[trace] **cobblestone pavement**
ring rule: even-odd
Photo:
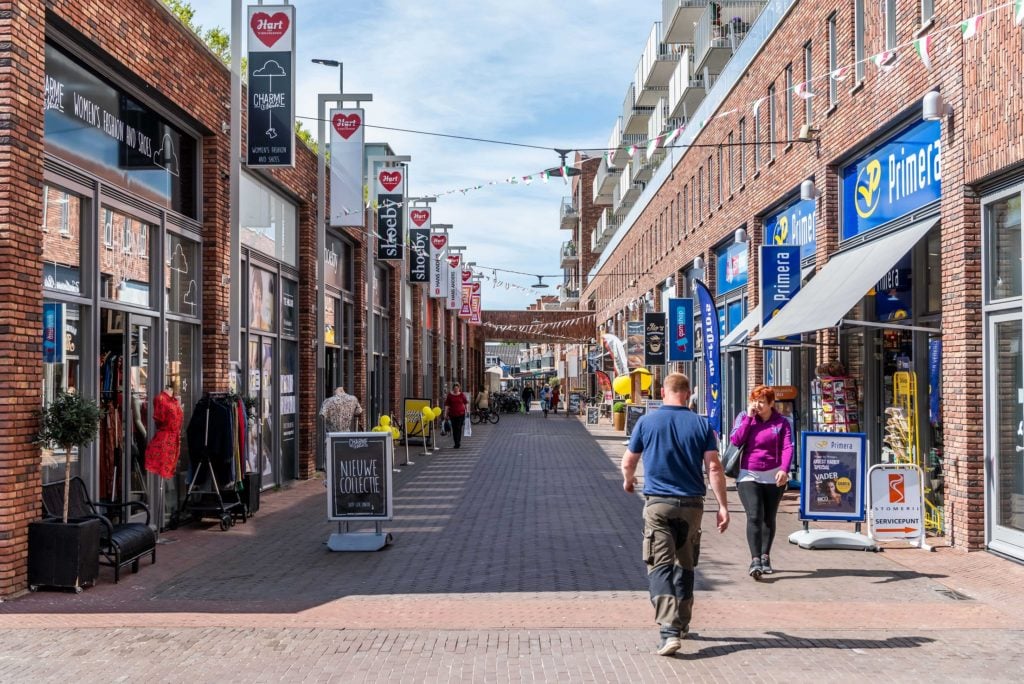
[[[386,524],[395,542],[380,553],[330,553],[323,542],[336,527],[325,521],[325,492],[320,481],[301,482],[265,496],[258,516],[225,532],[205,523],[164,533],[156,563],[114,585],[110,569],[101,570],[101,583],[79,595],[43,591],[0,603],[0,682],[73,680],[87,682],[145,679],[161,681],[581,681],[853,681],[867,677],[898,681],[1024,681],[1024,568],[987,553],[929,552],[893,546],[880,554],[846,551],[805,551],[786,543],[784,536],[798,527],[792,493],[784,506],[773,561],[778,573],[758,584],[747,578],[742,512],[734,491],[729,494],[735,521],[727,534],[719,535],[706,515],[692,636],[673,659],[651,655],[657,636],[639,555],[641,500],[622,492],[617,464],[625,445],[623,435],[576,419],[538,414],[503,416],[500,424],[476,426],[459,451],[445,447],[430,455],[410,451],[411,464],[395,475],[395,520]]]

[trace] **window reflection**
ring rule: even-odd
[[[81,243],[82,198],[57,187],[45,186],[44,192],[42,232],[43,232],[43,283],[45,288],[78,294],[82,292],[80,272]]]
[[[104,225],[104,238],[99,257],[101,272],[101,294],[104,298],[149,308],[150,304],[151,267],[149,239],[153,232],[148,225],[137,219],[105,207],[102,213]]]
[[[198,243],[173,234],[168,234],[165,241],[165,306],[169,313],[193,316],[198,316],[198,284],[197,279]]]

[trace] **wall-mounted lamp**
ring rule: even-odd
[[[738,244],[748,242],[748,236],[747,231],[743,228],[738,228],[734,234],[734,242]]]
[[[623,316],[622,312],[618,312],[616,315],[616,321],[620,323],[623,317]]]
[[[814,200],[820,197],[820,192],[817,188],[813,180],[808,179],[802,182],[800,186],[800,196],[801,200]]]
[[[820,157],[820,148],[821,144],[820,139],[817,135],[820,131],[820,129],[814,128],[807,124],[803,124],[800,128],[798,138],[801,142],[814,142],[816,149],[816,156]]]
[[[675,282],[674,280],[674,276],[669,276],[666,280],[664,286],[666,290],[671,290],[674,286]]]
[[[705,268],[705,259],[701,256],[696,256],[693,262],[693,271],[703,271]]]
[[[950,118],[953,114],[953,107],[945,101],[941,93],[937,91],[931,91],[923,97],[922,114],[923,121],[939,121],[945,118]]]

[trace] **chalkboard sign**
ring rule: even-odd
[[[391,520],[393,516],[392,485],[393,441],[390,434],[377,432],[356,433],[328,433],[326,468],[328,488],[328,520]]]
[[[631,436],[633,429],[637,422],[646,412],[646,407],[637,405],[626,405],[626,435],[627,437]]]
[[[582,397],[579,393],[571,392],[569,395],[568,412],[572,415],[578,415],[581,411]]]
[[[588,406],[586,412],[586,423],[589,425],[598,425],[600,418],[600,406]]]

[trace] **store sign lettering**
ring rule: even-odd
[[[800,254],[801,258],[813,257],[816,245],[816,227],[815,223],[816,209],[816,200],[800,200],[788,206],[784,209],[766,218],[764,222],[764,244],[783,246],[801,246]]]
[[[939,121],[923,121],[905,128],[865,155],[842,169],[842,238],[847,239],[860,235],[940,199],[941,193],[941,126]]]

